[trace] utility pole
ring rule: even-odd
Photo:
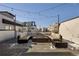
[[[59,23],[60,25],[59,20],[59,15],[57,15],[58,19],[58,34],[59,32]]]
[[[58,35],[59,33],[59,29],[60,23],[59,14],[58,16]],[[61,44],[62,42],[62,36],[60,34]]]
[[[17,34],[16,31],[16,16],[15,14],[14,21],[14,38],[16,39]],[[12,7],[11,9],[12,13],[14,11]]]
[[[17,35],[16,30],[16,16],[15,14],[14,25],[14,34],[15,40]]]

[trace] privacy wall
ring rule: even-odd
[[[73,42],[77,44],[79,44],[79,17],[74,17],[76,18],[73,18],[67,21],[61,23],[59,28],[59,32],[63,37],[65,40],[68,40]]]

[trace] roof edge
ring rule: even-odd
[[[75,16],[73,17],[68,19],[60,22],[61,23],[72,20],[76,18],[79,18],[79,16]]]
[[[8,11],[0,11],[0,13],[7,13],[13,16],[14,18],[15,16],[15,15]]]

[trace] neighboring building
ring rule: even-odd
[[[59,29],[58,28],[58,24],[56,23],[57,24],[50,25],[48,28],[49,31],[56,33],[58,33]]]
[[[21,31],[22,33],[23,29],[23,23],[19,21],[16,21],[16,31],[19,32]]]
[[[62,22],[61,23],[59,28],[59,32],[65,40],[66,40],[76,43],[74,44],[79,44],[79,16],[77,17],[75,17]]]
[[[16,21],[16,23],[14,22],[15,18],[15,15],[12,14],[6,11],[0,11],[0,31],[1,29],[4,30],[14,30],[14,25],[16,25],[16,30],[20,29],[21,27],[22,26],[23,26],[21,22]]]
[[[26,22],[22,23],[24,24],[24,29],[29,32],[37,32],[37,27],[35,23],[35,21],[28,21],[30,22]]]
[[[15,15],[12,14],[6,11],[0,11],[0,30],[13,30],[14,28],[14,26],[12,26],[14,21]]]
[[[40,29],[42,30],[40,31],[44,32],[48,32],[48,29],[44,27]]]
[[[14,27],[15,29],[14,25],[16,25],[16,29],[17,31],[21,28],[22,28],[23,25],[17,22],[15,22],[15,15],[14,15],[11,13],[7,11],[0,11],[0,41],[11,38],[13,38],[15,34],[15,30]]]

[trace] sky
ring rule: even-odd
[[[62,3],[64,4],[60,3],[0,3],[0,11],[8,11],[14,14],[16,14],[16,17],[17,21],[21,21],[22,22],[27,21],[25,22],[30,21],[35,21],[37,26],[40,27],[47,27],[52,24],[57,23],[58,17],[57,15],[59,15],[59,18],[60,22],[74,17],[79,16],[79,4],[73,3],[75,4]]]

